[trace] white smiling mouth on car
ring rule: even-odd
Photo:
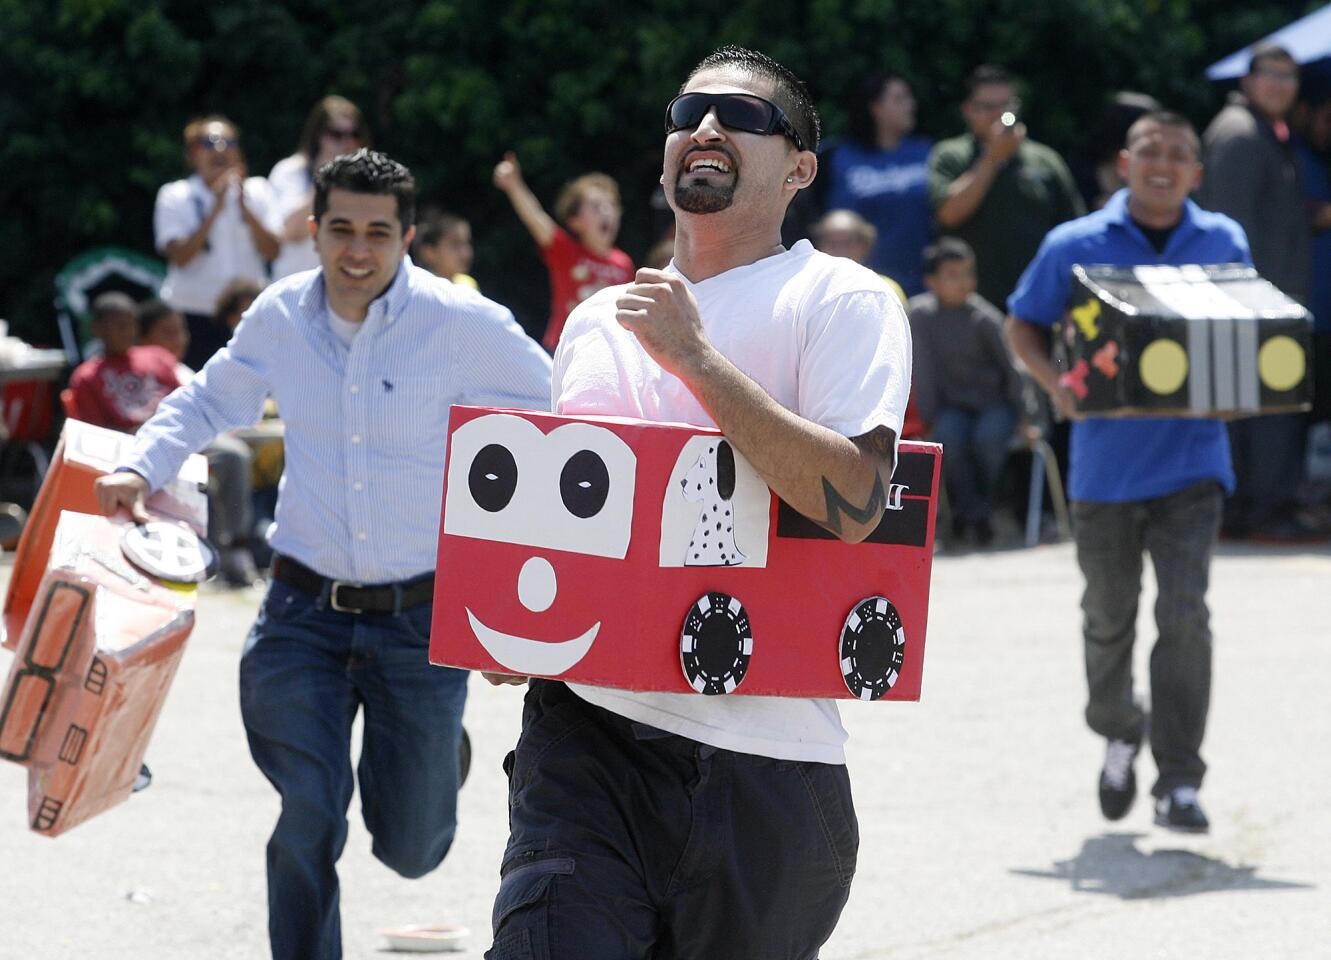
[[[468,609],[464,607],[473,632],[480,643],[495,661],[506,668],[523,675],[561,675],[580,661],[588,651],[601,626],[599,621],[578,637],[563,642],[543,642],[503,633],[486,626]]]

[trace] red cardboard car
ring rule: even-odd
[[[936,444],[902,441],[882,521],[865,542],[849,545],[781,502],[742,456],[713,428],[606,417],[578,418],[521,411],[454,406],[451,416],[430,655],[433,663],[500,673],[547,677],[624,689],[687,693],[918,700],[920,692],[941,452]]]

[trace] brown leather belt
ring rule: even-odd
[[[272,575],[275,580],[314,596],[327,596],[331,608],[336,611],[354,614],[369,613],[396,613],[432,600],[434,585],[433,571],[409,580],[387,583],[364,585],[325,577],[296,560],[276,553],[272,563]]]

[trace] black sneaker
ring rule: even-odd
[[[1141,741],[1107,740],[1105,760],[1099,778],[1099,798],[1101,811],[1105,818],[1112,821],[1122,819],[1132,807],[1136,793],[1135,760],[1141,745]]]
[[[1209,821],[1199,805],[1197,788],[1190,786],[1179,786],[1156,800],[1154,821],[1156,825],[1179,832],[1194,833],[1205,833],[1209,831]]]

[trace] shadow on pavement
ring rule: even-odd
[[[1069,881],[1074,891],[1116,896],[1122,899],[1177,897],[1218,891],[1311,889],[1309,884],[1256,877],[1258,866],[1232,866],[1223,861],[1180,849],[1158,849],[1146,853],[1137,848],[1137,841],[1147,835],[1140,833],[1108,833],[1086,840],[1080,852],[1072,859],[1055,862],[1050,870],[1014,868],[1009,872],[1020,876]]]

